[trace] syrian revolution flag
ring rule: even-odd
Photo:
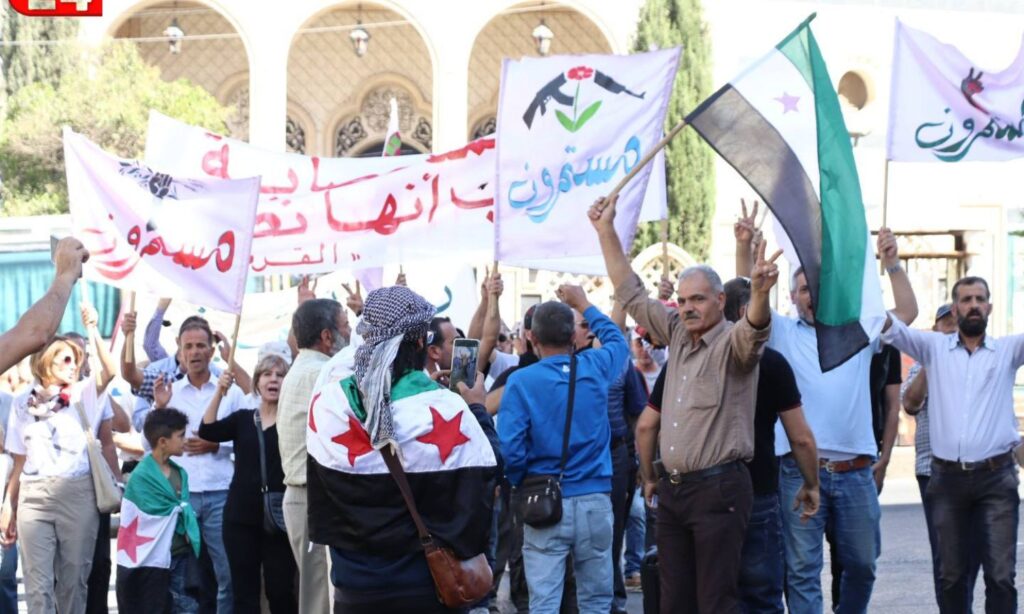
[[[778,238],[790,260],[803,266],[813,301],[820,367],[823,372],[841,365],[879,335],[885,317],[880,288],[852,147],[832,82],[809,24],[813,14],[770,52],[702,103],[688,118],[689,123],[747,181],[771,209],[786,235]]]
[[[953,46],[940,41],[930,34],[907,26],[897,19],[893,59],[887,151],[888,160],[921,162],[999,161],[1024,157],[1024,45],[1020,48],[1014,61],[1003,71],[984,70]]]
[[[490,530],[496,460],[487,436],[462,398],[417,371],[405,375],[392,389],[394,428],[404,467],[419,511],[431,534],[464,560],[485,551]],[[309,531],[311,541],[349,551],[360,551],[369,534],[379,546],[372,554],[398,557],[420,549],[414,525],[397,486],[380,453],[373,448],[362,421],[366,417],[359,400],[354,376],[345,376],[344,368],[337,370],[345,379],[321,377],[311,400],[307,426]]]
[[[402,143],[399,127],[399,119],[398,104],[396,99],[392,97],[389,102],[390,106],[389,120],[383,149],[382,156],[392,156],[399,155],[399,150],[401,149]]]
[[[196,516],[188,501],[188,474],[171,460],[172,466],[177,467],[181,474],[183,496],[180,500],[150,453],[143,459],[132,473],[127,485],[120,510],[120,525],[117,538],[117,565],[125,569],[151,568],[168,569],[171,564],[171,544],[176,531],[187,535],[195,555],[199,556],[200,536]]]

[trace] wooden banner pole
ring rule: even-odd
[[[127,362],[135,363],[134,343],[135,333],[133,332],[130,334],[126,335],[124,343],[126,344],[125,358]],[[128,291],[128,301],[129,305],[127,313],[135,313],[136,305],[136,295],[135,291]]]
[[[638,173],[654,158],[656,154],[668,144],[682,129],[688,125],[684,118],[666,134],[631,170],[615,187],[607,196],[609,200],[616,196],[634,176]]]

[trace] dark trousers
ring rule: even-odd
[[[737,463],[735,469],[703,479],[675,484],[666,479],[658,481],[657,542],[659,556],[660,608],[663,614],[689,613],[718,614],[738,612],[740,607],[738,581],[743,543],[752,508],[753,494],[749,472],[742,463]]]
[[[448,608],[439,602],[435,594],[426,592],[422,595],[413,595],[397,596],[389,591],[371,592],[350,592],[335,588],[334,605],[333,610],[334,614],[459,614],[464,610],[457,610]]]
[[[171,570],[151,567],[142,567],[131,569],[118,566],[116,574],[116,595],[119,614],[162,614],[171,612],[171,599],[170,590]]]
[[[937,533],[934,524],[931,507],[926,496],[927,487],[929,482],[929,476],[918,475],[917,478],[921,495],[932,555],[933,573],[936,603],[941,600],[941,582]],[[967,580],[968,584],[966,595],[967,611],[971,611],[973,603],[974,590],[981,564],[977,548],[972,547],[969,552],[968,575]],[[977,527],[972,527],[972,531],[977,531]]]
[[[613,515],[613,537],[612,548],[613,570],[613,611],[625,611],[627,597],[624,582],[621,563],[626,524],[636,487],[637,464],[631,446],[623,441],[611,448],[612,464],[612,486],[611,499]]]
[[[988,614],[1017,612],[1017,593],[1014,585],[1019,514],[1018,478],[1016,464],[1011,459],[1006,465],[995,470],[983,469],[968,471],[932,463],[932,473],[926,492],[938,543],[941,587],[939,605],[941,614],[959,614],[968,611],[967,598],[969,583],[971,551],[975,549],[981,562],[986,588],[985,610]]]
[[[107,514],[100,514],[97,537],[94,552],[92,566],[87,584],[88,588],[86,610],[86,614],[108,614],[108,598],[111,570],[110,542],[111,514]]]
[[[261,583],[264,588],[271,612],[275,614],[296,614],[298,609],[298,597],[295,589],[297,568],[286,533],[267,535],[261,526],[244,524],[225,519],[223,537],[231,573],[232,586],[239,588],[233,591],[234,614],[260,614]]]

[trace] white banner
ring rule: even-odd
[[[482,138],[448,154],[363,158],[330,158],[270,152],[151,112],[147,138],[146,161],[160,168],[188,176],[225,178],[258,174],[263,176],[252,249],[252,272],[259,274],[311,273],[371,267],[445,255],[492,258],[493,216],[494,138]]]
[[[504,61],[498,117],[498,186],[495,193],[497,224],[495,242],[496,258],[505,264],[582,273],[604,273],[598,242],[585,214],[596,198],[607,194],[662,137],[664,120],[679,57],[679,48],[648,53],[625,56],[602,55],[562,56]],[[651,169],[649,164],[620,193],[616,224],[624,249],[632,243]]]
[[[215,309],[236,313],[241,309],[250,256],[257,198],[260,186],[260,177],[228,181],[217,179],[185,179],[153,170],[140,162],[115,158],[87,139],[65,127],[64,148],[72,227],[92,256],[84,268],[84,277],[121,288],[165,297],[180,298]]]
[[[887,154],[889,160],[919,162],[1000,161],[1024,156],[1024,45],[1010,66],[1000,72],[991,72],[980,68],[953,46],[941,42],[929,34],[909,27],[897,20],[893,62]]]

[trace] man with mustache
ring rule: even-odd
[[[989,285],[983,278],[971,276],[958,280],[952,288],[952,304],[959,331],[947,333],[914,330],[890,317],[882,339],[917,360],[928,373],[927,382],[930,445],[932,449],[931,475],[925,492],[937,538],[940,582],[939,606],[942,613],[967,612],[971,549],[976,549],[982,565],[986,587],[986,612],[1017,612],[1015,573],[1019,510],[1018,475],[1012,450],[1019,444],[1013,401],[1013,388],[1017,370],[1024,362],[1024,334],[995,339],[985,333],[991,309]]]
[[[759,359],[773,327],[768,295],[777,280],[778,269],[774,262],[781,252],[766,260],[762,242],[751,277],[751,300],[746,315],[734,325],[724,318],[725,294],[720,276],[710,267],[701,264],[684,270],[678,278],[678,308],[669,312],[660,301],[650,298],[642,281],[631,269],[614,227],[615,199],[598,199],[587,214],[596,229],[617,302],[650,334],[653,341],[669,346],[662,414],[636,430],[645,497],[652,506],[657,492],[657,538],[659,558],[660,608],[662,612],[734,612],[740,609],[738,580],[742,548],[753,501],[751,477],[745,464],[754,454],[754,416]],[[664,466],[661,477],[655,474],[653,459],[658,437]]]

